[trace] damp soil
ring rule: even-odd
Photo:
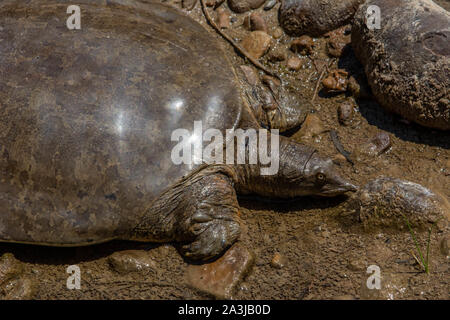
[[[449,261],[439,248],[445,235],[432,232],[430,244],[430,274],[424,273],[414,258],[415,245],[409,232],[381,229],[368,231],[359,223],[357,218],[343,209],[348,199],[344,196],[331,199],[305,198],[288,201],[271,201],[256,197],[238,198],[242,209],[243,232],[240,242],[252,252],[255,258],[254,266],[233,294],[235,299],[449,299]],[[13,244],[0,244],[0,255],[10,251],[23,263],[27,274],[35,285],[34,299],[209,299],[213,298],[188,286],[184,275],[188,264],[171,244],[161,245],[114,241],[105,244],[75,248],[54,248]],[[351,96],[344,94],[328,95],[320,87],[314,102],[315,114],[321,119],[326,130],[335,129],[345,150],[352,152],[380,131],[389,134],[392,144],[388,151],[379,155],[356,160],[353,165],[343,159],[339,164],[344,176],[360,186],[379,176],[390,176],[417,182],[450,198],[450,132],[442,132],[417,126],[385,111],[373,100],[355,101]],[[298,71],[288,71],[282,62],[270,63],[263,57],[264,64],[282,74],[283,81],[296,90],[299,100],[311,101],[323,65],[330,64],[330,69],[342,68],[352,75],[362,74],[363,70],[350,49],[339,59],[333,60],[325,53],[326,39],[318,38],[312,57],[300,56],[304,66]],[[129,249],[148,250],[156,265],[144,272],[121,274],[113,270],[108,262],[108,256],[115,252]],[[205,26],[220,42],[236,68],[248,63],[208,26],[198,4],[188,14]],[[366,288],[367,268],[370,264],[380,266],[383,289],[374,293]],[[338,154],[329,136],[329,130],[308,141],[320,151],[332,157]],[[338,123],[337,106],[346,101],[354,103],[356,112],[350,124],[344,127]],[[67,276],[66,267],[74,264],[78,265],[82,272],[81,290],[68,290],[66,286]],[[245,14],[232,14],[233,22],[225,32],[241,40],[248,32],[242,25]],[[278,26],[277,5],[271,11],[257,10],[268,24],[270,34]],[[271,260],[276,252],[286,260],[282,268],[271,267]],[[284,35],[275,42],[286,51],[293,38]],[[426,248],[428,233],[416,233],[421,248]],[[289,132],[293,139],[299,139],[297,130]],[[175,1],[165,2],[180,8],[181,4]],[[449,1],[439,3],[449,10]]]

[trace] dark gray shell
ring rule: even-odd
[[[192,169],[185,165],[173,165],[171,151],[176,142],[171,141],[172,130],[179,128],[192,129],[195,120],[203,120],[203,130],[213,127],[222,130],[236,127],[241,113],[241,98],[234,72],[214,38],[199,24],[174,9],[158,4],[139,4],[135,1],[94,1],[77,1],[82,13],[80,30],[69,30],[66,26],[68,1],[31,0],[27,1],[1,1],[0,10],[0,240],[58,245],[70,245],[97,242],[117,237],[132,228],[159,194]]]

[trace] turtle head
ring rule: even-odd
[[[331,197],[346,193],[347,192],[355,192],[359,188],[341,177],[333,163],[332,160],[319,154],[318,152],[313,152],[310,158],[307,162],[300,177],[301,180],[295,183],[296,187],[295,188],[300,195],[316,195],[320,196]]]
[[[315,149],[283,137],[279,136],[279,151],[278,158],[279,160],[278,171],[272,175],[261,176],[258,170],[247,169],[242,171],[241,175],[245,184],[238,185],[238,187],[248,193],[256,193],[267,197],[290,198],[302,196],[318,196],[331,197],[350,192],[356,191],[357,187],[340,176],[331,159],[319,154]]]

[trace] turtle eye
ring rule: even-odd
[[[322,173],[318,173],[316,176],[317,182],[322,184],[325,183],[326,179],[325,175]]]

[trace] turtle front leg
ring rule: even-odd
[[[221,254],[224,250],[235,242],[240,235],[239,208],[233,183],[236,179],[234,171],[225,165],[216,165],[198,169],[163,193],[147,211],[142,220],[134,229],[129,239],[139,241],[176,242],[180,244],[179,250],[183,256],[190,260],[203,261],[209,260]]]
[[[235,191],[230,177],[221,173],[204,175],[200,172],[201,177],[194,184],[190,185],[185,195],[185,207],[183,213],[178,219],[177,232],[177,240],[181,243],[180,250],[181,254],[190,260],[203,261],[211,259],[219,255],[227,248],[235,242],[239,236],[240,232],[239,215],[239,207]]]

